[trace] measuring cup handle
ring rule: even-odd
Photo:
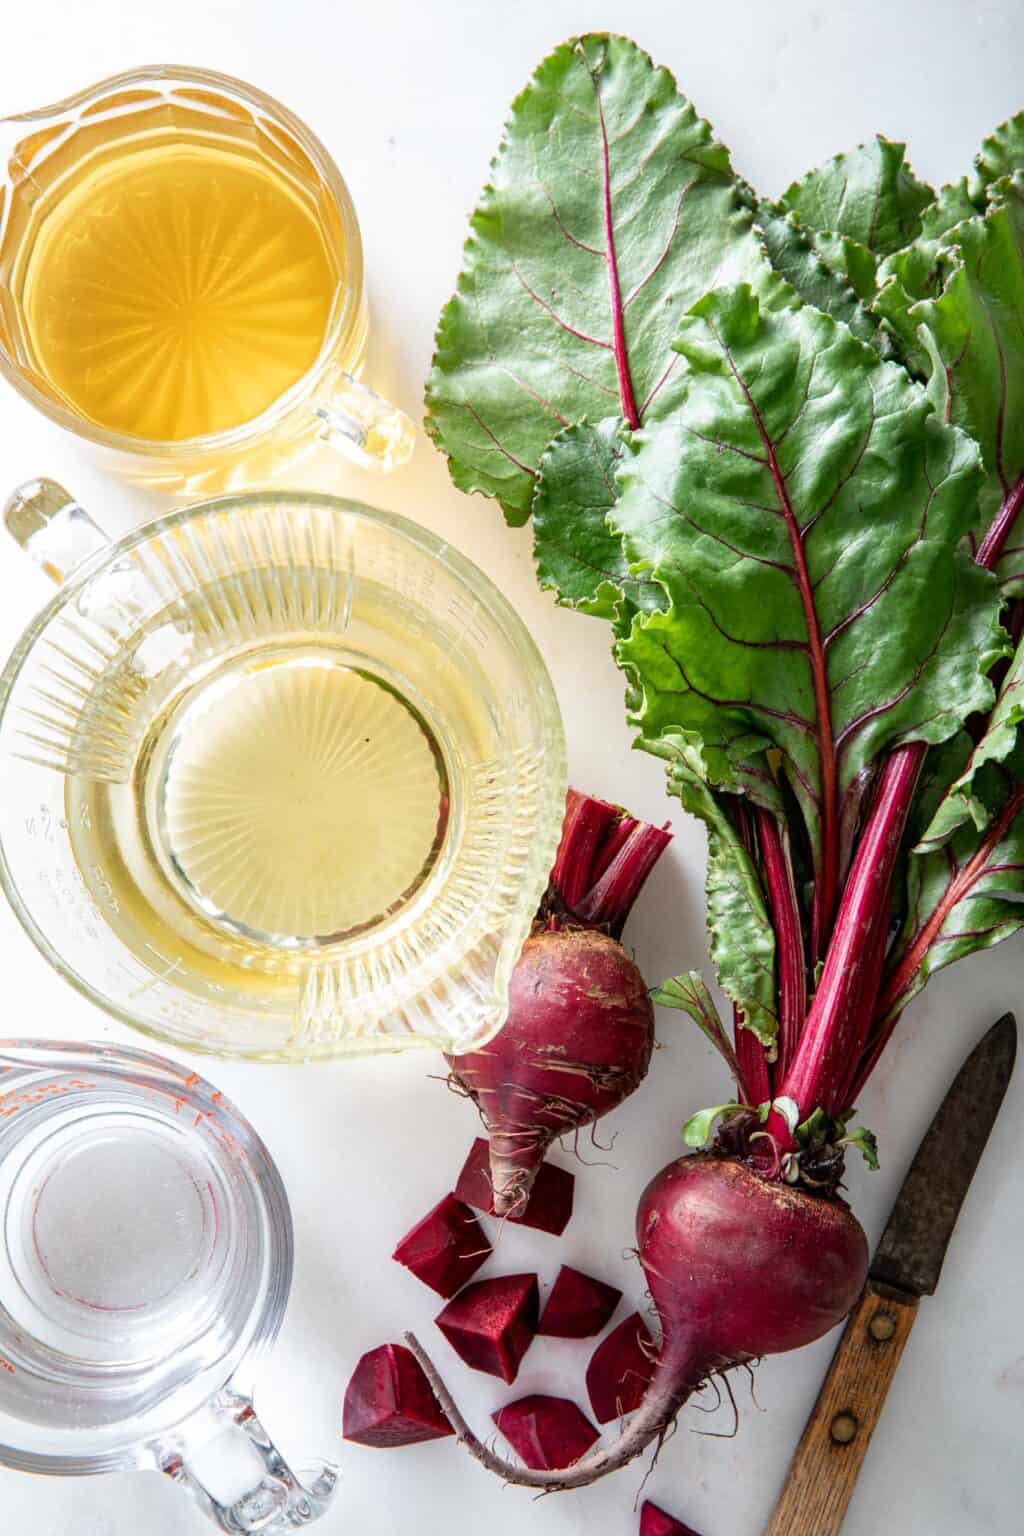
[[[211,1406],[216,1419],[213,1434],[187,1459],[177,1452],[167,1451],[160,1460],[161,1470],[190,1493],[214,1525],[233,1536],[254,1532],[264,1536],[293,1536],[296,1529],[312,1523],[326,1512],[337,1483],[337,1469],[330,1463],[319,1463],[308,1476],[308,1482],[301,1482],[270,1439],[249,1398],[234,1392],[223,1392]],[[217,1469],[217,1484],[231,1489],[229,1496],[212,1492],[199,1464]]]
[[[81,562],[111,542],[89,515],[64,487],[50,479],[41,478],[24,482],[10,495],[3,510],[4,523],[15,540],[57,584],[61,584]]]
[[[321,423],[320,438],[363,467],[387,473],[407,462],[415,447],[416,430],[410,417],[348,373],[338,372],[329,387],[313,404],[314,413]]]

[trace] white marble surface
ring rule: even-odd
[[[120,68],[157,60],[202,63],[246,77],[291,104],[327,142],[348,178],[362,218],[374,314],[369,380],[417,413],[436,315],[455,278],[466,217],[482,182],[506,106],[548,46],[587,25],[627,29],[673,71],[758,185],[772,194],[817,160],[879,131],[909,140],[916,169],[935,181],[961,174],[982,135],[1020,104],[1024,11],[1017,0],[773,0],[718,0],[711,6],[656,0],[433,1],[265,0],[62,0],[4,7],[0,64],[0,112],[28,109]],[[432,1297],[388,1258],[395,1239],[450,1186],[475,1121],[414,1057],[294,1070],[200,1063],[254,1120],[280,1162],[294,1205],[298,1261],[289,1316],[259,1395],[266,1420],[291,1455],[339,1454],[344,1483],[323,1533],[446,1535],[453,1528],[499,1536],[622,1536],[636,1529],[637,1470],[581,1494],[539,1501],[494,1482],[449,1442],[386,1455],[338,1443],[342,1388],[359,1353],[413,1323],[431,1338]],[[1018,1075],[958,1230],[939,1295],[925,1303],[848,1516],[846,1536],[994,1536],[1018,1529],[1024,1497],[1024,1337],[1019,1302],[1024,1253],[1018,1137],[1024,1109],[1024,1073]],[[551,666],[565,712],[574,781],[658,819],[671,813],[677,837],[637,911],[630,937],[649,978],[705,962],[701,888],[702,835],[665,801],[658,764],[630,752],[618,680],[598,624],[557,610],[534,586],[527,536],[505,530],[493,504],[456,494],[438,457],[423,439],[410,466],[383,485],[324,461],[307,467],[305,481],[385,503],[454,540],[499,582],[525,616]],[[498,1260],[504,1268],[536,1267],[549,1283],[562,1259],[596,1271],[639,1300],[640,1274],[623,1256],[641,1183],[674,1153],[683,1112],[722,1097],[723,1074],[681,1016],[666,1016],[653,1079],[615,1118],[614,1166],[579,1170],[577,1213],[564,1241],[506,1232]],[[763,1526],[834,1341],[759,1369],[756,1407],[739,1381],[740,1433],[727,1439],[732,1416],[687,1412],[645,1490],[708,1536],[756,1536]],[[946,974],[913,1009],[862,1107],[883,1144],[883,1172],[850,1171],[853,1198],[873,1238],[933,1107],[965,1051],[1019,990],[1024,946],[1019,940]],[[172,1486],[142,1473],[66,1483],[0,1471],[0,1529],[53,1536],[191,1536],[202,1519]],[[3,1032],[130,1041],[130,1034],[72,994],[45,965],[4,907],[0,915]],[[91,470],[68,442],[5,389],[0,394],[0,489],[41,471],[66,479],[112,529],[144,515],[138,501]],[[7,545],[0,550],[0,651],[48,595],[46,582]],[[528,1392],[580,1380],[588,1345],[536,1347],[517,1384]],[[436,1334],[430,1341],[478,1423],[506,1395],[500,1384],[462,1371]]]

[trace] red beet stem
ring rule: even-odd
[[[806,970],[801,921],[789,850],[783,839],[776,818],[760,807],[757,812],[759,838],[776,942],[778,985],[778,1028],[776,1076],[780,1079],[784,1076],[795,1054],[806,1017]]]
[[[924,743],[914,743],[894,751],[883,768],[869,820],[859,844],[840,907],[817,992],[791,1067],[781,1082],[780,1095],[795,1100],[802,1121],[818,1106],[831,1115],[847,1107],[842,1101],[852,1063],[859,1060],[873,1015],[880,969],[876,929],[889,910],[893,874],[910,807],[927,748]],[[773,1111],[767,1128],[782,1151],[795,1145],[793,1134],[782,1116]]]
[[[639,823],[636,818],[629,815],[622,815],[619,821],[613,826],[604,839],[599,849],[591,869],[591,884],[596,883],[601,877]]]
[[[976,554],[976,563],[986,569],[994,570],[1001,556],[1008,537],[1024,504],[1024,471],[1006,493],[998,511]]]
[[[667,826],[659,828],[643,823],[634,823],[633,828],[597,881],[590,887],[574,909],[580,919],[595,926],[606,926],[616,938],[621,932],[637,897],[672,836]]]
[[[733,1020],[738,1091],[742,1102],[752,1105],[760,1105],[771,1097],[770,1073],[765,1049],[759,1038],[745,1026],[743,1011],[733,1004]]]
[[[593,868],[598,849],[613,823],[617,821],[621,813],[617,807],[569,788],[561,839],[551,873],[551,882],[566,906],[573,910],[589,889],[593,878]]]

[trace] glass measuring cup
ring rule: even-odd
[[[366,356],[367,308],[359,227],[351,198],[336,165],[309,129],[279,103],[240,81],[201,69],[154,65],[115,76],[50,107],[0,121],[0,371],[31,404],[95,449],[105,467],[152,488],[197,495],[265,481],[325,439],[368,468],[389,469],[409,458],[416,436],[410,418],[358,382]],[[232,383],[252,400],[253,378],[281,348],[294,352],[297,313],[305,316],[315,252],[329,265],[320,346],[303,364],[273,374],[273,397],[259,395],[259,410],[230,416],[226,358],[236,360]],[[181,391],[192,403],[209,396],[219,413],[216,430],[153,431],[114,412],[113,401],[152,401],[173,377],[174,358],[198,325],[213,329],[182,365]],[[154,190],[148,181],[120,186],[129,172],[168,152],[187,156]],[[245,201],[237,208],[230,200],[238,176],[245,176]],[[47,281],[58,249],[64,252],[59,285]],[[289,244],[280,225],[290,212],[296,221]],[[202,154],[219,157],[212,167],[187,159]],[[190,253],[188,230],[195,228],[195,251]]]
[[[292,1274],[292,1231],[287,1196],[268,1151],[240,1112],[198,1075],[149,1053],[39,1041],[0,1043],[0,1460],[20,1470],[54,1474],[90,1474],[131,1468],[160,1470],[190,1492],[222,1531],[277,1536],[320,1517],[337,1482],[335,1468],[321,1463],[303,1485],[273,1444],[253,1408],[251,1392],[256,1365],[282,1324]]]
[[[264,493],[213,500],[156,520],[112,546],[66,490],[41,480],[14,493],[5,514],[13,535],[63,587],[22,636],[0,681],[0,878],[16,913],[43,954],[84,994],[129,1024],[196,1049],[268,1059],[303,1059],[421,1045],[461,1052],[490,1038],[505,1017],[509,977],[542,895],[557,845],[567,784],[563,732],[550,678],[520,618],[479,570],[424,529],[389,514],[327,496]]]

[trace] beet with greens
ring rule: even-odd
[[[754,193],[665,72],[627,39],[593,34],[556,48],[516,100],[472,230],[457,293],[440,316],[426,423],[461,489],[498,497],[511,524],[532,520],[539,579],[565,605],[608,621],[638,745],[665,762],[670,792],[707,825],[710,952],[734,1015],[728,1031],[700,975],[672,977],[657,999],[688,1012],[722,1053],[736,1085],[733,1099],[690,1116],[684,1139],[700,1151],[662,1169],[639,1201],[637,1244],[659,1319],[658,1358],[642,1401],[617,1440],[562,1471],[518,1469],[478,1442],[435,1377],[435,1385],[463,1442],[500,1477],[545,1488],[581,1486],[662,1439],[683,1401],[709,1374],[814,1340],[843,1317],[865,1278],[865,1236],[838,1192],[849,1145],[875,1163],[874,1137],[853,1123],[853,1107],[907,1004],[937,969],[1020,930],[1024,915],[1024,113],[985,142],[971,177],[934,193],[908,167],[903,145],[880,139],[809,173],[773,204]]]

